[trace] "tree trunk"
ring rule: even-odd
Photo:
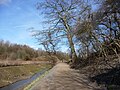
[[[73,38],[73,35],[71,35],[71,31],[70,26],[69,26],[65,17],[61,18],[62,21],[64,26],[65,26],[67,34],[67,36],[69,44],[71,51],[71,58],[74,64],[76,62],[77,58],[77,56],[74,45],[72,38]]]
[[[72,37],[69,33],[67,36],[70,47],[71,51],[71,58],[73,62],[74,63],[75,63],[77,59],[77,55],[75,51],[74,43],[73,42]]]

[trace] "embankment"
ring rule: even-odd
[[[22,80],[28,78],[36,73],[41,71],[42,70],[46,68],[49,68],[53,66],[50,64],[42,63],[40,64],[31,64],[16,66],[10,66],[4,67],[0,67],[0,87],[2,87],[17,81]]]

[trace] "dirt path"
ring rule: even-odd
[[[85,74],[80,74],[80,72],[76,70],[70,69],[69,65],[68,65],[64,63],[60,63],[58,64],[51,69],[48,75],[47,75],[39,81],[33,86],[31,90],[104,90],[102,89],[97,89],[95,84],[91,83],[88,79],[87,76],[83,75]]]

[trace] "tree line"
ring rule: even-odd
[[[7,59],[10,60],[15,60],[19,59],[24,60],[31,60],[33,58],[38,57],[38,52],[35,50],[26,45],[11,44],[9,41],[0,40],[0,59],[3,60]]]
[[[80,62],[84,59],[92,57],[103,57],[105,61],[108,55],[115,55],[119,58],[120,46],[120,1],[118,0],[69,0],[45,0],[41,2],[38,2],[36,5],[37,9],[43,14],[45,18],[44,22],[45,26],[43,30],[32,30],[33,34],[33,35],[38,41],[45,49],[48,53],[52,53],[56,54],[56,52],[61,43],[66,42],[67,42],[66,46],[70,49],[70,57],[72,60],[73,64]]]
[[[49,56],[47,52],[39,48],[40,49],[36,50],[26,45],[13,44],[8,41],[0,40],[0,60],[23,60],[27,61],[25,60],[41,61],[51,61],[49,60],[53,61],[50,59],[66,60],[70,59],[69,58],[67,53],[62,53],[64,52],[58,51],[57,50],[56,55],[53,55]]]

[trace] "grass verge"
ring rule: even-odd
[[[41,71],[42,70],[46,68],[50,68],[52,66],[48,64],[39,64],[37,65],[29,65],[15,66],[1,67],[0,68],[0,87],[2,87],[17,81],[20,80],[28,78],[36,73]]]
[[[31,90],[32,86],[34,86],[36,82],[43,78],[45,76],[50,72],[48,71],[45,72],[45,73],[32,82],[22,90]]]

